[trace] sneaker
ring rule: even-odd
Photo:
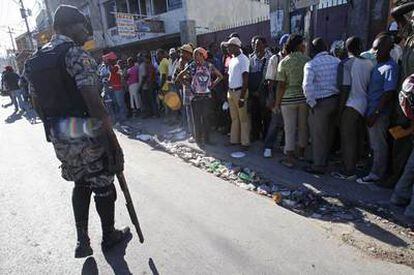
[[[355,181],[359,184],[373,184],[379,181],[380,179],[379,177],[373,174],[369,174],[369,175],[358,179]]]
[[[334,178],[342,180],[353,181],[357,179],[357,175],[353,174],[349,175],[351,174],[349,174],[338,172],[333,172],[332,171],[331,176]]]
[[[263,157],[266,158],[271,158],[272,156],[272,150],[270,149],[265,149],[264,152]]]

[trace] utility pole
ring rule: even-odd
[[[29,26],[27,18],[27,11],[24,6],[23,0],[19,0],[21,8],[20,9],[22,18],[24,19],[27,30],[27,33],[29,37],[29,41],[31,49],[32,50],[34,50],[34,46],[32,38],[32,35]]]
[[[51,27],[53,24],[53,22],[51,12],[49,5],[49,1],[48,0],[44,0],[45,7],[47,15],[48,21],[49,26]]]
[[[283,0],[283,11],[284,15],[283,24],[283,29],[284,33],[290,33],[290,7],[291,1],[289,0]]]
[[[12,46],[13,50],[13,52],[16,52],[16,50],[13,37],[13,33],[10,27],[8,25],[8,32],[10,36]]]

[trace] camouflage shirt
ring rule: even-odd
[[[95,86],[98,84],[97,63],[89,53],[84,50],[79,46],[74,46],[68,50],[65,59],[67,72],[75,81],[78,88],[79,89],[86,86]],[[52,49],[59,45],[63,43],[70,42],[74,43],[72,39],[66,36],[57,34],[53,36],[50,42],[43,47],[43,50]]]
[[[62,176],[65,180],[78,182],[81,181],[85,182],[93,188],[101,188],[109,186],[113,183],[114,175],[107,171],[106,162],[106,153],[98,138],[89,138],[82,135],[75,131],[79,121],[73,123],[73,118],[66,118],[51,126],[53,134],[57,128],[59,132],[66,133],[63,137],[52,134],[50,137],[56,153],[57,158],[62,162],[61,166]],[[98,81],[97,64],[91,55],[78,46],[73,46],[68,51],[65,57],[66,69],[68,73],[75,81],[76,85],[79,90],[83,87],[98,85]],[[71,42],[75,42],[68,37],[63,35],[55,35],[50,42],[43,47],[41,51],[46,51],[51,50],[63,43]],[[27,66],[25,74],[29,74]]]

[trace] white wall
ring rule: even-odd
[[[197,28],[197,33],[204,32],[203,28],[208,28],[211,30],[217,27],[222,27],[234,24],[248,21],[269,15],[269,5],[253,0],[209,0],[205,1],[197,0],[184,0],[184,6],[187,12],[187,20],[196,20],[196,26],[202,28]]]

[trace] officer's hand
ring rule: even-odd
[[[110,167],[111,173],[117,174],[118,173],[123,172],[124,168],[124,157],[122,149],[117,141],[115,137],[115,139],[112,146],[112,154],[111,159],[112,159]]]
[[[107,166],[108,172],[112,174],[116,174],[122,172],[124,169],[124,158],[122,149],[119,144],[114,133],[112,132],[113,133],[108,133],[103,140],[105,148],[107,159]]]

